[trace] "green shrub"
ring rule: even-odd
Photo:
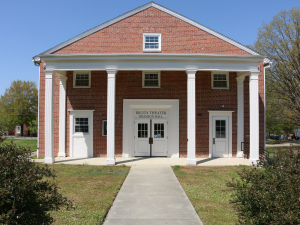
[[[293,150],[282,150],[277,153],[277,158],[270,161],[261,160],[257,166],[252,166],[252,168],[245,168],[239,173],[239,178],[231,181],[227,185],[232,188],[235,192],[232,202],[238,214],[240,224],[300,224],[300,154],[299,150]]]
[[[73,208],[72,203],[60,194],[58,192],[58,188],[55,183],[55,175],[51,169],[46,165],[39,165],[31,161],[30,158],[31,151],[29,149],[17,147],[11,143],[12,144],[6,144],[2,143],[0,146],[0,224],[49,224],[53,222],[53,218],[49,214],[49,210],[58,210],[62,207]]]

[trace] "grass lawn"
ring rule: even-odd
[[[209,167],[188,167],[174,166],[173,168],[174,172],[186,193],[200,218],[204,224],[237,224],[237,216],[232,206],[229,202],[231,198],[232,191],[225,184],[233,178],[238,178],[237,171],[243,170],[244,166]]]
[[[6,139],[5,138],[4,143],[10,143],[11,141],[18,146],[22,147],[26,147],[28,148],[29,146],[32,151],[36,151],[37,149],[37,139]]]
[[[63,209],[59,211],[53,211],[51,214],[55,220],[54,224],[102,224],[107,213],[112,204],[114,199],[126,177],[131,167],[115,166],[100,166],[56,164],[49,166],[55,169],[57,177],[57,183],[60,188],[61,193],[69,199],[74,201],[76,208],[75,210],[67,211]]]
[[[276,153],[279,151],[277,150],[283,149],[281,150],[296,149],[300,149],[300,146],[286,146],[280,147],[276,146],[278,147],[274,146],[270,146],[266,147],[266,149],[269,153],[270,151],[270,158],[272,158],[276,155],[271,153]]]

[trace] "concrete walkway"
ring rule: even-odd
[[[132,225],[136,224],[140,225],[153,224],[191,225],[202,224],[194,208],[187,197],[170,166],[158,165],[137,165],[132,167],[112,206],[107,215],[104,225]]]
[[[185,158],[160,158],[138,157],[133,158],[116,158],[116,165],[124,165],[128,166],[141,165],[168,165],[170,166],[179,165],[183,166],[186,165],[187,159]],[[249,165],[249,160],[242,158],[196,158],[198,166],[232,166],[245,165]],[[55,158],[55,163],[69,164],[73,164],[102,165],[106,165],[106,158],[76,158],[66,157],[64,158],[60,157]],[[44,159],[35,159],[36,162],[44,162]]]

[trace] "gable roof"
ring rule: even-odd
[[[50,54],[75,42],[98,31],[103,29],[111,25],[129,17],[135,14],[147,9],[151,7],[153,7],[186,22],[194,26],[227,42],[253,55],[260,55],[260,54],[245,46],[209,28],[204,26],[203,25],[192,20],[175,12],[164,7],[154,2],[151,2],[130,11],[113,19],[106,22],[89,30],[78,35],[42,53],[38,55],[41,55]]]

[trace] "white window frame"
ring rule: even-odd
[[[21,126],[17,126],[17,134],[21,134]]]
[[[161,75],[160,71],[143,71],[142,76],[142,88],[160,88],[161,86]],[[147,73],[151,74],[150,73],[154,74],[152,73],[157,73],[158,75],[158,86],[145,86],[144,83],[145,78],[145,74],[149,74]]]
[[[74,127],[73,134],[78,135],[89,135],[90,133],[90,117],[88,116],[74,116],[74,120],[73,121]],[[77,129],[75,129],[76,125],[76,118],[88,118],[88,132],[78,132],[74,131]]]
[[[73,88],[91,88],[91,71],[74,71],[73,74]],[[89,85],[87,86],[78,86],[74,85],[76,84],[76,74],[83,74],[81,73],[88,74],[89,76]]]
[[[143,51],[161,51],[161,44],[162,46],[161,39],[161,34],[159,33],[143,33]],[[158,36],[158,38],[159,48],[157,49],[147,49],[145,48],[145,44],[146,36]]]
[[[107,120],[103,120],[102,123],[102,136],[108,136],[106,135],[108,134],[105,135],[104,132],[104,123],[106,122],[107,124]]]
[[[229,72],[219,71],[213,71],[211,74],[211,88],[214,89],[229,89]],[[214,87],[214,82],[213,84],[214,78],[214,74],[224,74],[226,75],[227,87]]]

